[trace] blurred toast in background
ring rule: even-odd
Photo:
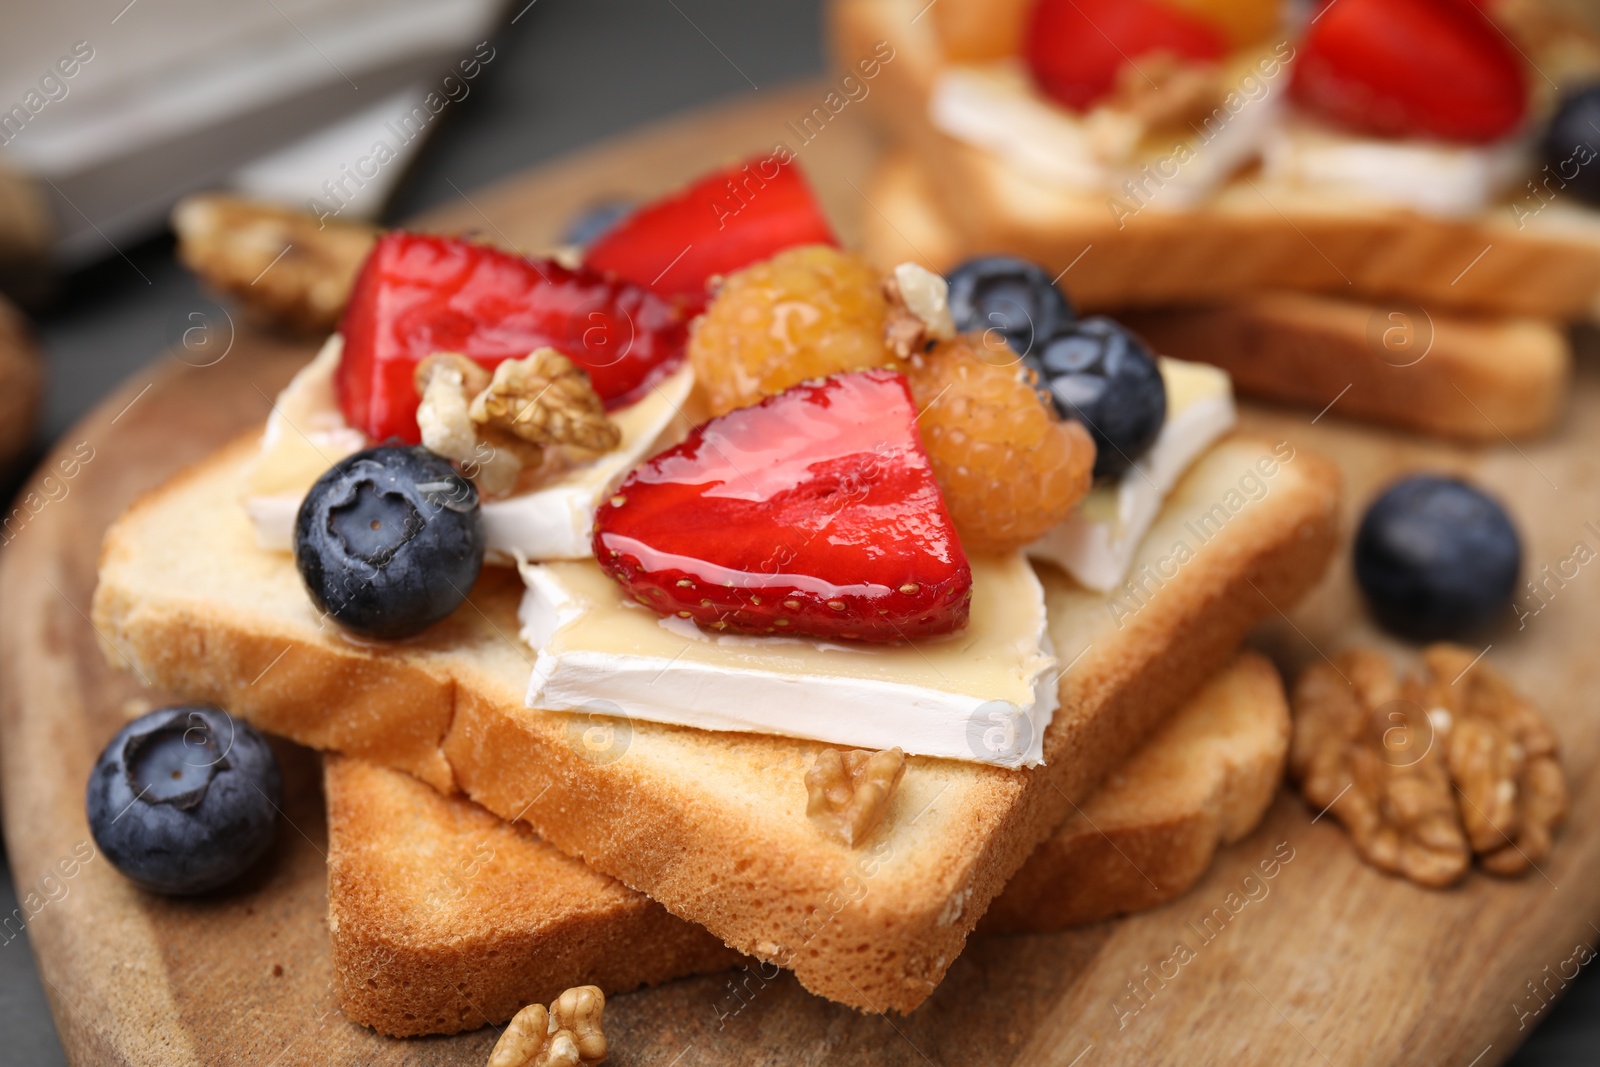
[[[1167,356],[1216,364],[1229,372],[1239,395],[1299,406],[1330,414],[1474,442],[1538,435],[1550,428],[1561,413],[1571,374],[1571,349],[1565,328],[1537,317],[1430,313],[1410,302],[1366,302],[1308,293],[1260,292],[1194,305],[1114,308],[1111,312]],[[874,209],[862,212],[863,251],[882,267],[913,259],[946,269],[970,253],[932,193],[925,171],[908,152],[889,152],[863,190]],[[1087,258],[1065,270],[1059,282],[1076,300],[1080,282],[1094,273]]]
[[[1018,170],[997,154],[962,143],[936,129],[929,118],[929,100],[942,71],[956,58],[987,59],[1016,52],[1019,0],[1007,0],[993,8],[976,0],[941,0],[933,18],[920,18],[921,0],[834,0],[829,11],[834,56],[845,66],[887,41],[894,50],[864,104],[891,141],[909,149],[956,234],[956,259],[981,252],[1019,254],[1057,272],[1078,264],[1068,285],[1079,304],[1090,310],[1210,302],[1275,289],[1418,302],[1435,314],[1451,310],[1569,320],[1589,316],[1600,288],[1600,212],[1559,200],[1522,225],[1502,203],[1474,216],[1447,218],[1273,185],[1269,193],[1247,173],[1239,175],[1191,211],[1139,210],[1135,218],[1119,218],[1107,209],[1107,197],[1046,183]],[[982,38],[963,37],[955,30],[977,20],[990,28]]]

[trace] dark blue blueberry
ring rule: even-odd
[[[596,202],[568,222],[562,236],[562,243],[583,248],[592,244],[635,211],[637,203],[624,199],[613,199]]]
[[[1165,421],[1167,405],[1165,386],[1157,361],[1143,341],[1116,322],[1102,317],[1093,317],[1077,323],[1050,337],[1028,361],[1039,375],[1041,385],[1054,402],[1062,417],[1082,422],[1096,441],[1097,452],[1093,475],[1099,480],[1123,474],[1155,442]]]
[[[1600,84],[1589,84],[1564,95],[1542,139],[1542,156],[1549,169],[1549,175],[1540,175],[1536,180],[1544,184],[1546,196],[1570,194],[1587,203],[1600,205]]]
[[[296,521],[294,545],[296,563],[312,601],[344,627],[362,636],[389,639],[411,636],[448,615],[465,600],[481,569],[486,546],[477,489],[444,458],[421,447],[382,446],[359,452],[337,463],[316,482],[300,506]]]
[[[166,894],[195,894],[219,887],[239,877],[265,853],[275,837],[282,791],[281,775],[273,752],[258,732],[212,704],[185,704],[154,710],[122,728],[105,748],[90,775],[86,796],[87,819],[96,845],[120,872],[144,888]]]
[[[1420,642],[1468,636],[1507,613],[1521,568],[1521,547],[1515,528],[1499,503],[1472,485],[1450,477],[1417,474],[1393,484],[1373,502],[1362,521],[1354,544],[1354,572],[1374,616],[1386,629]]]
[[[984,256],[965,261],[947,275],[949,306],[958,332],[995,330],[1015,353],[1026,356],[1045,340],[1075,321],[1075,313],[1066,296],[1053,284],[1051,275],[1038,265],[1019,258],[1004,256]]]

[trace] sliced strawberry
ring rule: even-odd
[[[645,288],[586,269],[570,271],[549,260],[536,261],[458,239],[396,231],[382,236],[359,274],[340,326],[345,346],[335,385],[346,421],[379,442],[394,436],[412,444],[421,441],[415,415],[419,400],[413,382],[416,363],[438,351],[460,352],[490,369],[506,359],[523,357],[542,345],[556,348],[586,370],[598,394],[612,409],[629,403],[682,360],[687,334],[683,313]]]
[[[1308,30],[1295,66],[1292,94],[1301,104],[1329,119],[1362,132],[1395,137],[1430,137],[1470,143],[1491,141],[1513,133],[1527,113],[1528,93],[1522,62],[1502,34],[1479,8],[1466,0],[1336,0],[1323,6]]]
[[[1114,89],[1119,71],[1128,63],[1155,53],[1199,61],[1217,61],[1227,52],[1227,42],[1220,28],[1187,12],[1153,0],[1037,0],[1024,35],[1024,56],[1041,91],[1075,111],[1087,109]]]
[[[780,251],[798,245],[839,243],[801,173],[787,153],[752,158],[739,165],[701,177],[687,188],[644,206],[600,238],[586,253],[585,264],[648,287],[663,295],[681,298],[695,312],[705,304],[707,281],[770,257]]]
[[[602,568],[647,607],[711,628],[765,634],[795,634],[885,642],[951,632],[966,625],[972,575],[916,430],[916,413],[905,378],[896,371],[871,370],[805,383],[755,405],[714,418],[634,471],[596,515],[595,554]]]

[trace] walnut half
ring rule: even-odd
[[[587,1067],[604,1061],[609,1050],[601,1027],[605,997],[600,987],[590,985],[566,989],[547,1009],[537,1003],[523,1008],[510,1022],[492,1051],[487,1067]]]
[[[886,813],[890,799],[904,774],[906,757],[900,748],[883,751],[854,750],[841,753],[834,749],[823,749],[805,776],[808,793],[807,816],[825,833],[854,848],[869,835]]]
[[[498,365],[488,386],[473,399],[470,410],[472,420],[484,426],[501,429],[530,444],[541,446],[564,445],[600,453],[615,448],[620,440],[620,429],[605,416],[604,407],[587,374],[555,349],[545,347],[520,360],[508,360]]]
[[[378,229],[365,223],[323,219],[300,211],[263,202],[219,194],[199,194],[184,199],[173,211],[179,259],[211,286],[238,298],[255,314],[307,333],[324,333],[336,327],[357,273],[377,239]]]
[[[419,363],[413,378],[420,400],[417,417],[423,445],[438,454],[456,461],[484,495],[494,497],[511,494],[524,467],[539,464],[542,450],[507,435],[491,435],[470,418],[471,400],[490,386],[490,375],[480,365],[459,353],[436,353]]]
[[[1436,705],[1446,710],[1455,722],[1447,737],[1447,758],[1459,792],[1463,825],[1481,866],[1489,872],[1504,875],[1523,874],[1550,852],[1554,830],[1566,815],[1567,789],[1557,757],[1557,740],[1546,722],[1502,676],[1468,649],[1440,643],[1423,652]]]
[[[1289,762],[1310,805],[1330,812],[1348,830],[1359,853],[1375,866],[1436,888],[1452,884],[1465,875],[1475,853],[1484,869],[1497,874],[1521,874],[1549,852],[1553,830],[1566,812],[1566,792],[1552,732],[1532,708],[1490,667],[1459,646],[1435,645],[1424,651],[1425,676],[1399,680],[1385,657],[1367,649],[1341,655],[1337,665],[1319,664],[1304,672],[1294,689],[1295,722]]]
[[[524,469],[538,469],[545,461],[547,448],[567,447],[583,452],[605,452],[620,444],[620,429],[605,416],[604,408],[586,373],[554,349],[543,347],[523,359],[502,361],[492,376],[471,359],[457,353],[438,352],[419,363],[413,381],[420,397],[417,418],[424,446],[458,463],[485,496],[498,497],[514,492]]]

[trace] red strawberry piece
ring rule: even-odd
[[[1218,27],[1185,11],[1151,0],[1039,0],[1032,10],[1024,37],[1024,57],[1041,91],[1075,111],[1087,109],[1113,90],[1122,67],[1142,57],[1159,53],[1199,61],[1216,61],[1228,51],[1225,36]]]
[[[345,347],[335,384],[346,421],[379,442],[394,436],[412,444],[421,441],[415,415],[419,400],[412,380],[417,363],[438,351],[460,352],[490,369],[508,358],[523,358],[538,347],[553,346],[587,371],[598,394],[612,409],[632,402],[682,360],[687,334],[683,313],[645,288],[586,269],[571,271],[549,260],[533,260],[455,238],[395,232],[382,236],[359,274],[341,324]]]
[[[645,606],[711,629],[885,642],[952,632],[967,624],[972,574],[917,433],[916,413],[904,375],[889,370],[871,370],[814,381],[711,420],[634,471],[597,514],[594,547],[600,566]]]
[[[687,188],[644,206],[600,238],[586,253],[585,264],[648,287],[665,296],[681,298],[692,311],[699,311],[707,300],[707,282],[715,276],[727,274],[797,245],[838,243],[802,174],[785,151],[773,155],[752,158],[737,166],[705,175]]]
[[[1324,5],[1308,29],[1296,63],[1291,93],[1300,103],[1325,117],[1353,129],[1382,136],[1436,138],[1470,143],[1492,141],[1512,133],[1527,114],[1528,94],[1522,62],[1503,35],[1477,6],[1467,0],[1335,0]]]

